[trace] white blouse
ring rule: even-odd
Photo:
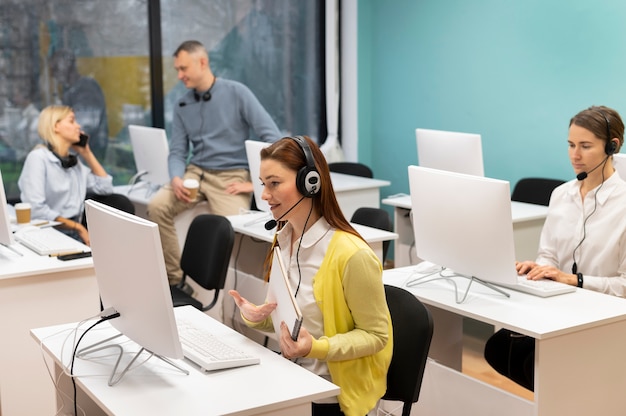
[[[575,179],[557,187],[552,194],[546,219],[541,235],[537,260],[538,264],[554,266],[567,273],[573,273],[572,266],[576,261],[577,271],[584,275],[584,288],[616,296],[626,297],[626,184],[616,172],[603,183],[588,193],[582,201],[580,194],[581,182]]]

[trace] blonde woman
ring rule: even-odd
[[[84,201],[88,192],[98,195],[113,195],[112,178],[104,169],[91,150],[88,141],[81,141],[81,126],[77,123],[74,111],[68,106],[48,106],[41,112],[38,124],[38,133],[45,144],[37,146],[28,154],[18,181],[22,201],[30,203],[33,218],[60,222],[58,229],[89,245],[89,234],[83,221]],[[117,199],[124,200],[124,196],[116,195]],[[125,206],[133,205],[124,201]]]

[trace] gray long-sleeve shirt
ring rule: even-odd
[[[196,97],[193,90],[188,91],[179,101],[174,110],[173,126],[168,163],[170,178],[183,176],[187,162],[208,170],[225,170],[243,168],[249,168],[245,150],[245,140],[249,139],[251,130],[264,142],[274,142],[281,137],[280,132],[271,117],[250,90],[244,85],[235,81],[217,78],[210,92],[211,96],[210,100],[204,100],[202,96]],[[191,158],[187,157],[191,149]]]

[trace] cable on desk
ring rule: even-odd
[[[78,346],[85,335],[92,329],[98,325],[108,320],[116,318],[121,315],[117,312],[107,316],[103,316],[83,332],[74,346],[74,350],[71,357],[70,372],[70,376],[72,381],[73,389],[74,413],[77,416],[77,390],[74,376],[73,375],[73,371],[75,359],[78,348]]]

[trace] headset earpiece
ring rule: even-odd
[[[196,102],[200,101],[202,98],[202,101],[209,101],[211,98],[211,94],[210,90],[208,90],[204,93],[201,95],[197,92],[194,89],[194,97]]]
[[[290,138],[295,141],[303,151],[306,161],[306,166],[302,167],[297,173],[296,180],[296,187],[301,194],[306,197],[314,197],[320,190],[321,182],[319,173],[316,168],[311,150],[305,139],[301,136],[295,136]]]
[[[610,156],[611,155],[617,152],[617,144],[615,140],[611,140],[606,144],[605,149],[606,154]]]
[[[594,110],[597,112],[601,114],[605,120],[606,124],[607,136],[607,141],[605,145],[605,153],[609,156],[615,153],[616,153],[618,144],[614,141],[616,140],[612,140],[611,133],[610,123],[608,118],[606,114],[602,111],[598,110]]]

